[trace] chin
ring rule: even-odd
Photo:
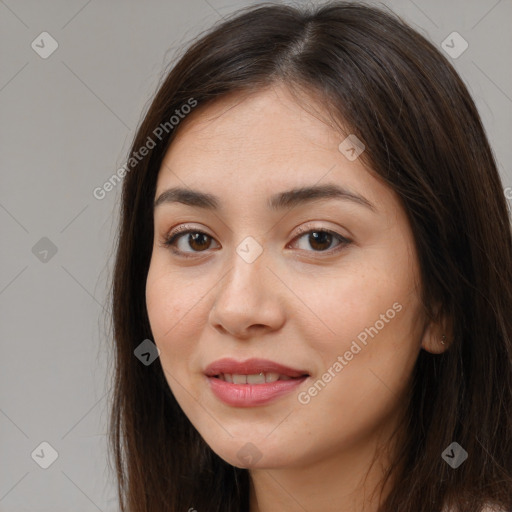
[[[280,468],[288,466],[293,463],[289,454],[276,451],[275,447],[271,447],[260,441],[250,440],[250,438],[245,440],[231,440],[229,446],[222,447],[209,445],[218,456],[231,465],[243,469],[265,469]]]

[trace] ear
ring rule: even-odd
[[[424,331],[421,342],[421,348],[432,354],[440,354],[445,352],[450,346],[453,340],[453,331],[451,323],[445,316],[441,315],[439,320],[437,322],[433,320],[428,323]]]

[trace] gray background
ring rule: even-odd
[[[144,109],[155,90],[163,69],[179,47],[228,13],[255,2],[216,0],[147,1],[51,0],[0,0],[0,131],[1,151],[0,224],[2,236],[0,278],[0,298],[2,355],[0,365],[0,512],[118,511],[114,483],[107,466],[106,435],[110,376],[109,343],[103,318],[108,314],[107,283],[110,276],[121,184],[100,201],[93,197],[93,189],[100,186],[125,162],[129,146]],[[512,0],[432,1],[396,0],[385,2],[438,47],[455,30],[470,44],[464,53],[452,61],[475,99],[498,161],[504,187],[512,186],[510,133],[512,125],[512,79],[510,57],[512,49]],[[58,50],[44,60],[30,46],[45,30],[58,42]],[[35,463],[51,456],[47,448],[38,446],[45,441],[58,452],[58,457],[47,470]],[[58,251],[43,253],[48,244],[48,238]]]

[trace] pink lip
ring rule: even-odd
[[[216,397],[229,405],[237,407],[252,407],[265,404],[291,391],[301,385],[310,375],[305,371],[293,369],[271,361],[260,359],[251,359],[242,362],[238,362],[232,359],[221,359],[211,364],[206,368],[205,372],[210,388]],[[292,377],[292,380],[279,380],[275,382],[258,384],[235,384],[224,381],[215,376],[224,373],[232,374],[253,375],[261,372],[273,372]]]
[[[297,387],[309,377],[304,375],[304,377],[283,381],[279,380],[271,383],[257,384],[235,384],[227,382],[215,377],[207,377],[211,389],[215,396],[227,404],[236,407],[252,407],[265,404],[291,391]]]

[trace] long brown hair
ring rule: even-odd
[[[277,82],[319,98],[332,120],[358,137],[367,146],[360,160],[396,192],[409,219],[419,257],[422,301],[428,318],[435,320],[442,314],[451,320],[450,348],[439,356],[421,350],[415,369],[405,423],[400,426],[400,447],[387,473],[396,483],[379,511],[433,512],[449,504],[455,511],[476,512],[488,501],[512,511],[512,243],[510,218],[497,167],[476,108],[465,85],[440,51],[391,12],[352,2],[335,2],[300,8],[265,3],[246,8],[218,24],[189,47],[165,77],[134,138],[123,186],[117,252],[111,291],[115,373],[109,430],[109,449],[114,458],[121,509],[125,512],[201,511],[232,512],[249,511],[249,472],[224,462],[205,443],[176,402],[165,379],[159,358],[146,367],[133,353],[143,340],[152,338],[145,302],[145,286],[153,243],[153,204],[157,177],[164,155],[180,126],[172,127],[168,120],[184,105],[196,100],[198,109],[229,93],[251,93]],[[470,454],[461,466],[453,470],[440,455],[455,440]],[[144,159],[133,156],[144,146],[151,147]]]

